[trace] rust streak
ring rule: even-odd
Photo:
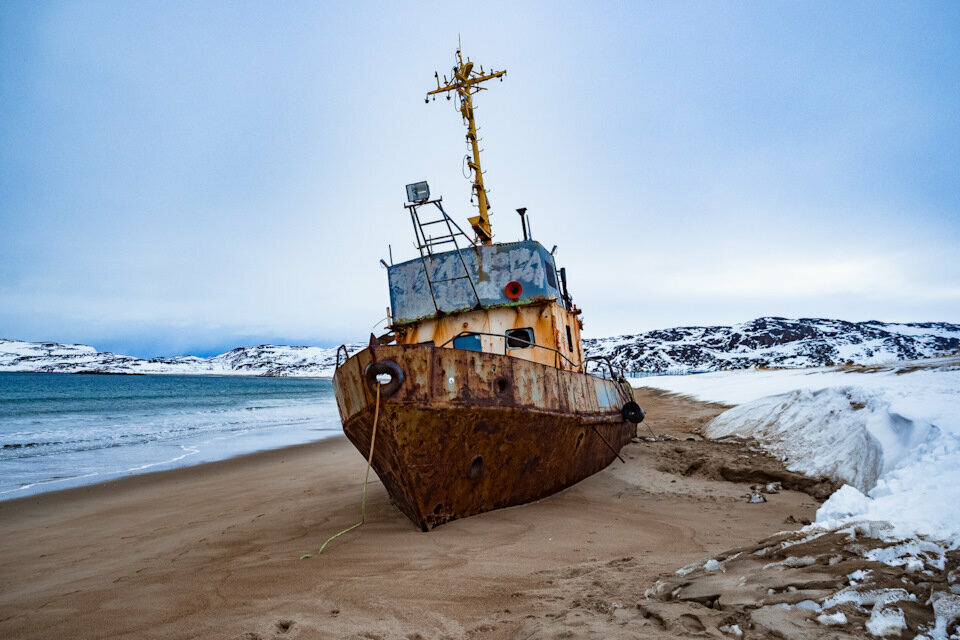
[[[363,369],[375,359],[395,361],[404,372],[404,381],[393,395],[383,398],[373,466],[397,507],[425,531],[446,521],[538,499],[569,486],[609,465],[635,433],[635,426],[622,420],[619,407],[601,407],[597,396],[623,398],[622,383],[505,355],[400,343],[365,349],[351,357],[355,364],[338,369],[333,380],[345,433],[360,452],[368,452],[373,410],[372,393],[363,377]],[[583,437],[592,428],[600,438]]]

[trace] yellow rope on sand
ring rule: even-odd
[[[333,540],[344,534],[349,532],[361,526],[365,523],[365,510],[366,490],[369,477],[369,472],[371,467],[378,421],[380,398],[380,389],[381,385],[377,383],[376,396],[375,413],[372,430],[370,450],[368,456],[367,466],[362,490],[361,505],[361,517],[359,522],[328,538],[320,548],[317,555],[322,554],[327,545]],[[310,554],[306,554],[299,559],[305,559],[311,557]]]

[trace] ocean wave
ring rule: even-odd
[[[89,376],[79,385],[75,376],[32,376],[29,385],[0,386],[0,499],[95,482],[111,476],[138,473],[226,458],[236,455],[328,437],[340,428],[331,382],[323,380],[200,378],[178,381],[162,376],[123,377]]]

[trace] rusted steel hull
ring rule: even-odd
[[[365,457],[369,452],[377,391],[364,377],[370,363],[394,361],[402,371],[404,380],[392,395],[381,398],[375,446],[372,465],[397,507],[425,531],[448,521],[507,506],[521,504],[547,496],[584,479],[609,465],[635,433],[635,426],[622,418],[619,408],[632,399],[628,385],[504,355],[418,345],[373,346],[354,355],[336,371],[333,382],[345,434]]]

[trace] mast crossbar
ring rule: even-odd
[[[473,160],[467,164],[473,172],[472,190],[478,201],[478,215],[468,218],[478,240],[484,244],[491,244],[493,236],[488,214],[490,206],[487,190],[483,181],[483,172],[480,165],[480,151],[472,101],[472,95],[486,88],[478,85],[484,82],[506,75],[506,70],[484,72],[481,65],[479,71],[474,68],[474,63],[468,59],[465,63],[459,47],[456,52],[457,66],[453,68],[451,80],[444,76],[442,85],[438,74],[434,73],[437,80],[437,89],[427,92],[427,103],[430,95],[447,94],[455,91],[460,99],[460,112],[468,129],[466,139],[471,148]]]

